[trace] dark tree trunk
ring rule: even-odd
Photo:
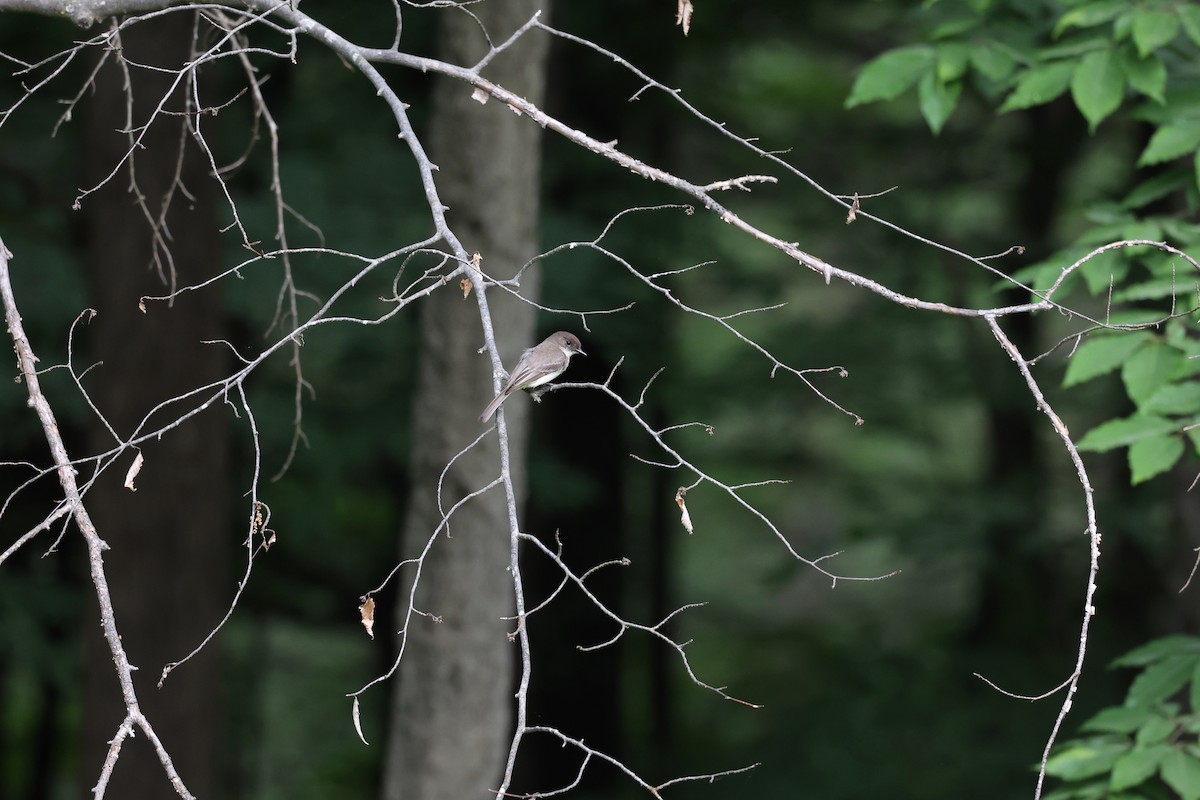
[[[968,633],[969,640],[988,641],[1006,648],[1014,640],[1030,646],[1035,639],[1049,647],[1067,640],[1078,625],[1077,614],[1070,605],[1050,602],[1046,594],[1063,584],[1054,577],[1060,570],[1047,549],[1035,544],[1043,535],[1039,521],[1046,519],[1052,472],[1061,466],[1038,456],[1045,451],[1048,428],[1045,417],[1030,402],[1027,391],[1016,373],[998,372],[990,379],[988,418],[990,453],[987,484],[996,498],[1005,498],[1005,506],[991,515],[985,545],[987,556],[975,625]],[[1062,187],[1085,130],[1073,107],[1062,102],[1030,110],[1027,150],[1032,156],[1019,197],[1022,242],[1032,254],[1052,252],[1054,210],[1061,206]],[[1037,351],[1040,332],[1038,317],[1017,315],[1002,321],[1006,333],[1026,356]],[[1071,608],[1068,614],[1050,618],[1049,609]],[[985,331],[979,339],[994,349],[993,338]],[[1030,620],[1040,622],[1035,632],[1031,631]],[[1015,573],[1024,577],[1014,582]]]
[[[206,412],[143,448],[145,463],[133,493],[121,485],[132,454],[101,477],[86,499],[100,532],[111,548],[105,559],[119,629],[132,664],[142,706],[191,791],[199,797],[219,797],[215,742],[219,719],[217,651],[212,647],[170,676],[161,691],[155,687],[163,665],[189,653],[216,621],[233,588],[224,581],[223,552],[239,535],[228,526],[226,482],[229,458],[225,424],[219,410]],[[121,436],[127,436],[155,403],[221,376],[224,353],[200,340],[222,338],[221,311],[218,292],[191,292],[170,306],[152,303],[145,314],[138,310],[139,296],[164,294],[164,281],[152,264],[151,230],[131,191],[128,170],[122,170],[102,191],[84,200],[87,280],[97,317],[81,334],[92,359],[102,362],[84,380],[99,410]],[[181,116],[159,116],[135,156],[137,183],[151,214],[158,215],[177,171],[187,194],[177,190],[166,217],[177,280],[183,285],[207,276],[219,262],[212,185],[205,162],[184,131]],[[125,714],[110,656],[95,623],[87,627],[85,738],[80,769],[87,788],[95,781],[112,737]],[[128,150],[125,77],[111,58],[98,75],[87,115],[84,180],[94,186]],[[192,33],[191,15],[175,14],[128,28],[123,34],[124,56],[136,63],[179,68],[189,56]],[[116,798],[176,797],[145,736],[126,741],[106,796]],[[170,75],[133,68],[133,125],[143,125],[169,86]],[[90,452],[111,448],[113,438],[97,422],[90,434]],[[183,109],[181,91],[165,107]]]
[[[414,616],[394,698],[383,795],[390,800],[425,800],[482,797],[497,788],[512,727],[513,645],[509,639],[513,598],[509,565],[509,529],[503,493],[496,490],[465,505],[454,516],[448,536],[441,532],[424,566],[417,607],[442,618],[442,623]],[[450,208],[448,219],[468,250],[481,253],[485,271],[494,276],[510,276],[537,251],[540,128],[498,103],[478,104],[462,82],[438,79],[429,142],[442,199]],[[455,285],[427,300],[422,316],[422,361],[414,410],[413,486],[403,538],[405,556],[419,552],[440,521],[435,494],[439,476],[447,463],[483,430],[476,418],[493,393],[489,362],[477,352],[483,343],[475,298],[464,298]],[[534,33],[489,66],[487,76],[537,104],[542,101],[547,43],[545,37]],[[456,461],[444,484],[444,508],[500,474],[498,443],[494,435]],[[502,355],[509,368],[534,336],[534,311],[492,291],[492,315]],[[487,50],[477,22],[464,13],[448,13],[442,21],[441,56],[456,63],[471,63]],[[498,43],[547,4],[544,0],[511,0],[472,6],[472,10]],[[519,491],[523,491],[529,400],[518,396],[504,406],[513,448],[513,472]],[[536,275],[523,277],[523,294],[536,298]]]

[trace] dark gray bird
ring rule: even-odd
[[[531,389],[547,383],[562,374],[568,366],[571,356],[575,354],[586,355],[582,349],[579,339],[572,333],[561,331],[552,334],[539,344],[525,351],[514,368],[502,390],[484,410],[480,417],[480,422],[487,422],[506,399],[517,390]]]

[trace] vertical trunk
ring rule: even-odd
[[[990,378],[998,383],[989,389],[989,430],[991,455],[987,483],[996,498],[1005,498],[1005,505],[990,517],[986,551],[987,568],[983,574],[975,626],[968,638],[978,642],[1030,641],[1033,635],[1048,645],[1069,640],[1078,623],[1072,610],[1067,616],[1049,617],[1049,609],[1071,607],[1049,601],[1048,594],[1062,583],[1054,578],[1060,568],[1030,543],[1040,534],[1037,521],[1045,518],[1053,467],[1037,454],[1044,452],[1047,433],[1045,418],[1030,404],[1027,392],[1015,373],[1001,371]],[[1024,187],[1019,194],[1022,243],[1033,253],[1051,252],[1054,248],[1052,225],[1055,209],[1061,207],[1062,188],[1085,130],[1073,107],[1061,102],[1029,110],[1028,151],[1031,156]],[[1005,331],[1023,353],[1038,352],[1039,319],[1030,315],[1017,315],[1003,321]],[[994,340],[984,331],[979,339],[994,349]],[[1042,621],[1035,634],[1030,630],[1030,619]],[[1013,582],[1013,574],[1022,573],[1024,580]]]
[[[439,624],[424,616],[413,618],[393,704],[383,795],[390,800],[481,797],[497,787],[511,729],[514,649],[507,636],[514,623],[500,619],[513,607],[509,557],[509,533],[503,494],[495,490],[456,511],[448,538],[443,532],[427,558],[418,595],[418,608],[443,619]],[[484,269],[493,276],[510,276],[536,252],[540,129],[500,104],[479,105],[463,83],[442,78],[435,89],[430,148],[443,201],[450,207],[449,220],[468,250],[482,253]],[[418,552],[440,521],[435,492],[443,467],[483,430],[476,419],[493,392],[488,362],[477,353],[483,341],[474,299],[464,299],[456,287],[448,287],[425,303],[422,320],[422,361],[414,410],[413,489],[403,537],[406,556]],[[498,43],[547,3],[543,0],[510,0],[471,7],[479,22],[462,13],[446,13],[441,34],[441,57],[456,63],[471,63],[487,50],[478,25],[481,21]],[[535,33],[488,66],[488,77],[535,102],[542,102],[547,41]],[[493,436],[455,461],[443,487],[445,509],[499,474],[497,439]],[[493,292],[493,321],[506,365],[533,339],[534,309]],[[524,449],[528,428],[528,402],[521,397],[506,405],[518,491],[524,484]],[[536,296],[535,276],[522,279],[525,296]]]
[[[218,715],[218,658],[213,648],[173,674],[161,691],[154,686],[163,665],[189,652],[217,619],[228,590],[222,576],[222,549],[236,534],[227,528],[228,447],[220,411],[205,413],[142,449],[146,460],[134,493],[120,486],[132,456],[108,471],[86,497],[101,534],[112,548],[105,560],[118,625],[130,658],[143,707],[189,788],[199,797],[218,796],[215,749]],[[138,311],[139,296],[164,293],[164,283],[153,268],[149,225],[128,189],[128,171],[123,171],[102,191],[84,200],[87,277],[96,318],[79,336],[99,365],[84,380],[97,407],[123,437],[154,404],[222,374],[223,353],[200,340],[222,338],[219,296],[210,292],[192,292],[169,307],[155,304],[144,314]],[[178,282],[186,284],[207,275],[219,261],[214,209],[206,166],[182,131],[179,115],[156,119],[135,157],[138,185],[152,214],[158,214],[177,170],[180,143],[187,147],[179,175],[190,196],[177,192],[167,217]],[[95,625],[88,625],[84,756],[80,767],[86,788],[96,779],[110,740],[125,714],[111,659]],[[93,186],[117,163],[128,147],[124,77],[111,59],[99,73],[86,124],[85,181]],[[189,56],[192,31],[191,15],[175,14],[131,27],[123,34],[124,54],[131,62],[179,68]],[[107,793],[109,797],[152,798],[175,796],[144,736],[126,742]],[[169,85],[169,74],[132,69],[133,125],[143,125]],[[114,441],[97,422],[91,431],[89,453],[112,447]],[[182,109],[182,98],[177,95],[166,108]]]

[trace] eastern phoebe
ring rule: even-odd
[[[502,390],[484,410],[480,417],[480,422],[487,422],[506,399],[515,391],[534,388],[545,384],[554,379],[564,372],[572,355],[576,354],[587,355],[582,351],[579,339],[571,333],[560,331],[551,335],[539,344],[525,351],[514,368]]]

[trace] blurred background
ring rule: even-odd
[[[630,619],[653,623],[682,603],[707,603],[673,619],[699,677],[763,708],[742,708],[693,685],[673,651],[633,633],[602,651],[579,652],[616,631],[580,598],[567,592],[530,622],[535,662],[530,722],[555,724],[654,779],[761,764],[748,774],[672,789],[671,797],[945,798],[1027,796],[1060,699],[1031,703],[1008,699],[972,676],[976,671],[1015,693],[1043,693],[1069,676],[1075,657],[1089,559],[1081,490],[1067,456],[984,323],[912,311],[815,275],[705,214],[660,208],[622,218],[604,242],[645,274],[713,262],[670,283],[684,302],[714,314],[783,303],[784,307],[737,319],[737,328],[795,367],[846,369],[810,376],[816,387],[865,421],[861,426],[711,323],[682,313],[610,261],[582,248],[555,255],[542,265],[543,303],[556,308],[634,308],[590,319],[570,379],[603,381],[621,358],[614,386],[630,398],[662,367],[644,411],[656,426],[699,420],[714,427],[679,430],[671,440],[722,481],[786,480],[747,493],[799,552],[847,575],[899,574],[882,581],[837,583],[796,562],[767,527],[715,491],[688,494],[695,535],[683,532],[673,499],[681,479],[630,457],[655,455],[644,434],[598,393],[557,392],[532,409],[527,530],[548,542],[558,531],[575,568],[628,556],[631,566],[599,574],[592,588]],[[910,99],[844,110],[856,69],[873,57],[918,35],[912,4],[874,0],[761,3],[704,0],[686,38],[673,24],[673,3],[558,3],[552,24],[614,50],[737,134],[755,137],[830,191],[845,195],[897,188],[863,207],[921,235],[977,256],[1026,247],[995,264],[1006,273],[1046,257],[1083,229],[1083,207],[1129,187],[1131,158],[1146,136],[1134,123],[1115,121],[1092,134],[1068,101],[1002,116],[970,93],[936,138]],[[364,698],[365,747],[356,739],[346,697],[393,661],[393,596],[382,597],[374,642],[362,635],[356,604],[394,564],[408,492],[411,401],[419,351],[415,317],[404,313],[380,328],[327,326],[304,340],[306,442],[282,478],[262,485],[279,541],[257,566],[235,613],[203,660],[183,668],[213,681],[219,702],[200,696],[193,724],[211,726],[215,797],[255,799],[377,797],[390,686]],[[46,557],[53,533],[0,567],[0,797],[56,800],[84,795],[100,764],[83,748],[90,680],[113,690],[108,660],[87,655],[97,610],[76,536]],[[267,61],[264,91],[282,130],[282,170],[290,201],[337,248],[379,254],[427,234],[427,215],[409,156],[367,82],[314,42],[302,41],[296,66]],[[70,205],[100,157],[78,118],[49,133],[88,66],[70,66],[57,92],[38,96],[0,127],[0,234],[14,255],[15,291],[42,366],[63,363],[73,319],[104,302],[87,268],[88,224]],[[1121,455],[1088,456],[1105,545],[1087,668],[1068,728],[1122,696],[1127,676],[1104,669],[1113,657],[1162,633],[1195,631],[1196,608],[1183,586],[1195,544],[1194,462],[1133,488]],[[699,184],[767,168],[652,91],[602,55],[555,40],[551,50],[547,110],[573,126]],[[844,210],[795,178],[725,198],[736,212],[828,261],[924,299],[984,307],[1021,299],[976,267],[863,220],[847,225]],[[244,422],[225,413],[201,433],[215,458],[199,485],[175,497],[219,518],[227,534],[207,556],[227,578],[194,587],[194,619],[163,618],[143,608],[137,636],[175,630],[193,644],[220,619],[242,570],[252,453]],[[544,138],[542,245],[593,239],[620,210],[683,200],[549,134]],[[194,312],[233,343],[260,348],[274,315],[280,272],[264,269],[224,283],[214,307]],[[283,352],[249,382],[268,476],[284,464],[291,444],[295,381]],[[1041,386],[1074,433],[1127,411],[1116,377],[1063,391],[1061,351],[1039,363]],[[0,459],[45,464],[46,449],[19,383],[0,381]],[[61,49],[81,34],[65,22],[10,13],[0,18],[0,51],[32,61]],[[359,0],[312,8],[304,8],[354,41],[386,47],[394,12],[385,4]],[[271,230],[270,173],[262,145],[229,180],[248,228]],[[62,369],[43,378],[69,444],[82,453],[95,441],[87,408]],[[579,763],[559,748],[531,743],[515,792],[569,784]],[[57,495],[53,478],[23,490],[0,526],[5,547],[45,514]],[[1028,355],[1044,351],[1070,329],[1057,314],[1004,323]],[[642,797],[619,771],[595,765],[572,797]],[[235,106],[206,122],[231,159],[246,142],[249,118]],[[341,285],[343,275],[315,257],[296,261],[296,282],[320,297]],[[429,79],[395,68],[386,72],[425,130]],[[169,561],[140,565],[140,578],[185,587],[191,555],[175,551]],[[437,15],[406,11],[405,47],[432,54]],[[528,558],[528,597],[542,599],[560,579],[549,564]],[[77,365],[103,332],[84,326],[76,330]],[[227,268],[245,257],[231,233],[216,260]],[[134,659],[150,675],[187,651]],[[29,474],[4,466],[0,486],[6,498]],[[19,77],[0,79],[0,106],[20,97]],[[543,314],[540,334],[578,323]],[[293,246],[322,241],[298,226]],[[165,357],[189,372],[186,348]],[[386,290],[363,290],[363,308]]]

